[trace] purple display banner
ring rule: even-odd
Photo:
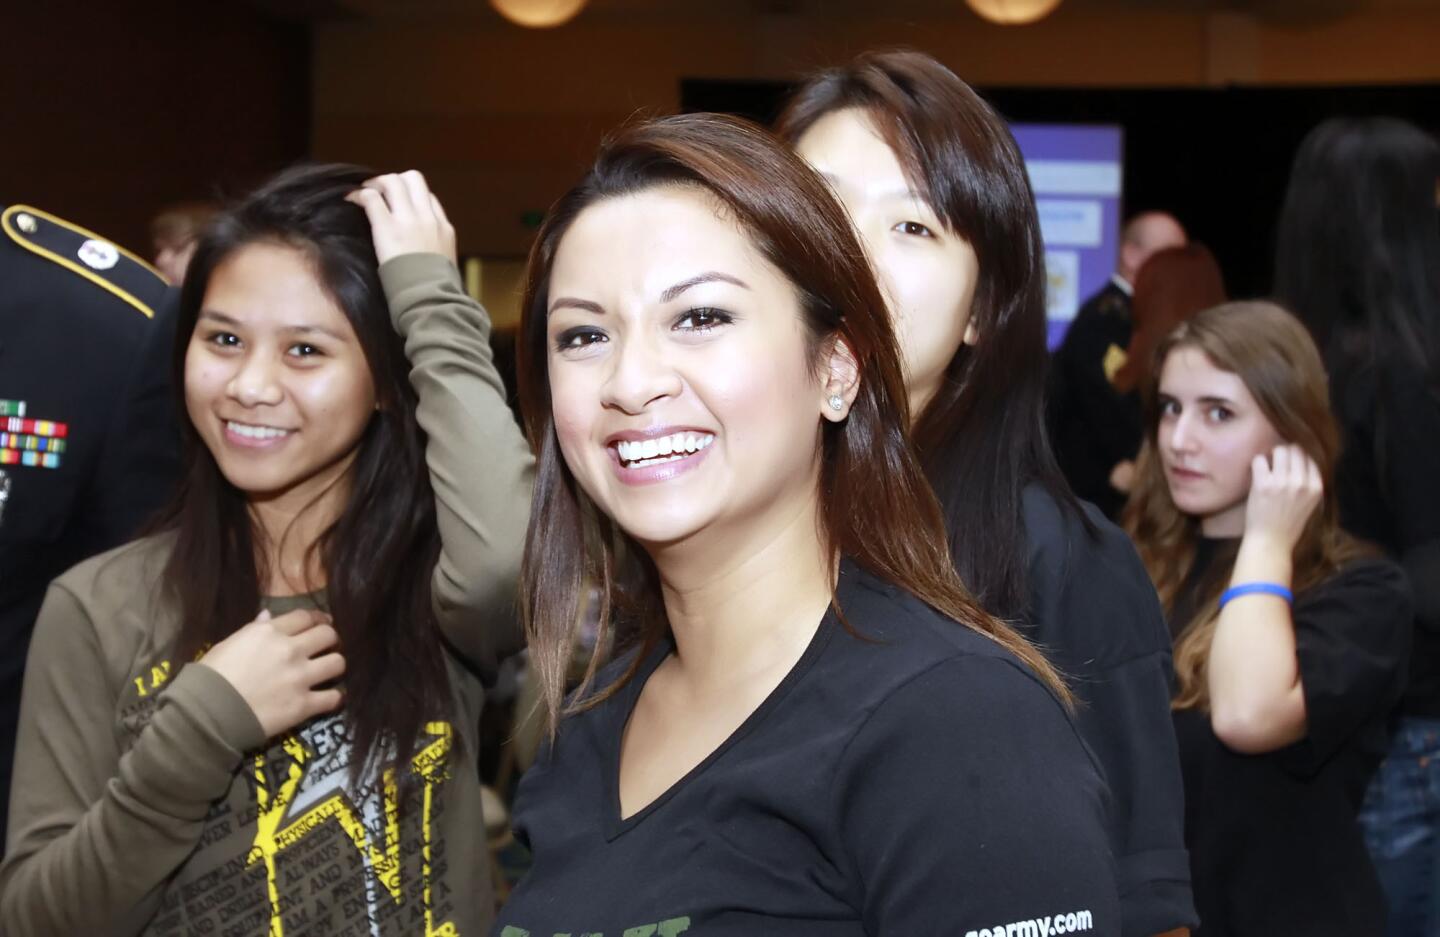
[[[1048,335],[1051,349],[1058,345],[1081,303],[1103,287],[1117,266],[1122,205],[1123,132],[1120,126],[1016,124],[1010,126],[1025,158],[1037,204],[1046,254]]]

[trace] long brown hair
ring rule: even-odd
[[[532,249],[523,304],[518,375],[528,434],[538,454],[537,478],[522,576],[522,606],[533,664],[541,682],[552,732],[563,715],[601,702],[631,678],[640,659],[669,633],[654,566],[644,551],[585,499],[558,448],[549,391],[546,321],[551,270],[558,245],[577,216],[595,203],[664,186],[688,186],[712,196],[748,235],[770,263],[793,284],[800,299],[813,365],[832,339],[844,340],[862,373],[857,399],[844,423],[821,422],[820,515],[827,547],[910,593],[960,624],[990,636],[1028,664],[1063,700],[1069,695],[1045,659],[1012,629],[985,613],[963,586],[950,564],[941,514],[907,440],[906,396],[897,348],[884,303],[850,222],[822,179],[762,128],[734,118],[698,113],[631,125],[604,144],[586,178],[553,206]],[[564,677],[588,580],[599,585],[600,648],[613,631],[617,610],[638,623],[642,647],[628,673],[595,695],[589,693],[601,655],[592,653],[577,704],[563,706]]]
[[[175,541],[162,576],[163,595],[179,609],[181,624],[175,655],[176,665],[231,634],[257,614],[267,573],[263,534],[253,519],[244,493],[228,482],[186,414],[183,397],[186,354],[213,271],[236,252],[253,243],[280,243],[306,253],[317,277],[353,326],[365,355],[380,406],[363,433],[349,475],[349,494],[339,517],[309,549],[318,552],[326,572],[326,602],[346,656],[344,717],[354,749],[353,775],[372,767],[372,753],[403,767],[409,761],[424,723],[446,712],[449,684],[440,634],[432,606],[431,579],[440,547],[433,492],[424,456],[425,436],[416,419],[417,402],[401,340],[392,327],[365,212],[344,199],[375,173],[352,165],[315,165],[289,169],[221,213],[201,236],[181,293],[173,366],[184,447],[181,490],[159,525],[174,530]]]
[[[1144,263],[1136,277],[1132,306],[1132,337],[1127,350],[1126,362],[1115,374],[1114,385],[1120,392],[1128,392],[1147,383],[1157,343],[1181,324],[1201,311],[1224,303],[1227,299],[1222,273],[1212,253],[1203,244],[1192,242],[1185,246],[1165,249],[1155,253]]]
[[[1146,437],[1138,462],[1136,484],[1124,514],[1124,526],[1135,542],[1167,612],[1172,612],[1193,568],[1201,520],[1180,511],[1172,499],[1158,452],[1160,374],[1168,354],[1183,348],[1199,349],[1216,368],[1238,375],[1280,438],[1299,447],[1317,463],[1324,486],[1323,502],[1307,524],[1293,551],[1293,590],[1299,595],[1333,575],[1342,565],[1364,551],[1341,528],[1333,480],[1340,447],[1339,433],[1331,413],[1326,375],[1317,349],[1305,327],[1285,310],[1269,302],[1234,302],[1205,310],[1170,333],[1157,346],[1149,380],[1144,389]],[[1174,708],[1208,708],[1206,668],[1218,612],[1218,598],[1228,582],[1234,553],[1208,574],[1193,602],[1194,616],[1182,625],[1175,649],[1175,667],[1179,685]]]
[[[970,319],[979,337],[976,346],[960,345],[947,368],[944,383],[916,420],[912,432],[926,473],[942,507],[955,568],[987,609],[1009,620],[1023,617],[1029,603],[1022,494],[1028,485],[1038,484],[1089,533],[1094,531],[1062,476],[1047,438],[1044,405],[1047,366],[1044,256],[1038,216],[1022,153],[1003,118],[966,83],[934,58],[913,50],[866,52],[849,63],[813,76],[791,97],[776,126],[781,137],[794,144],[823,116],[849,108],[863,111],[900,162],[909,181],[949,229],[972,247],[979,263]]]

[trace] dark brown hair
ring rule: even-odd
[[[1157,449],[1160,414],[1158,398],[1160,377],[1167,356],[1177,349],[1193,348],[1202,352],[1214,367],[1238,375],[1277,434],[1288,443],[1297,445],[1318,464],[1324,486],[1323,500],[1294,548],[1294,591],[1298,594],[1332,576],[1341,565],[1362,552],[1357,543],[1340,529],[1338,503],[1332,483],[1340,447],[1338,430],[1330,411],[1326,376],[1318,350],[1304,326],[1282,308],[1267,302],[1235,302],[1204,310],[1160,340],[1144,395],[1146,436],[1137,465],[1136,483],[1123,519],[1167,611],[1172,611],[1194,563],[1201,520],[1180,511],[1173,501]],[[1228,582],[1233,552],[1222,569],[1212,570],[1193,604],[1197,614],[1181,627],[1174,657],[1179,689],[1173,706],[1178,709],[1208,707],[1206,668],[1221,593]]]
[[[1300,316],[1315,337],[1339,390],[1341,380],[1367,365],[1415,370],[1433,390],[1440,390],[1440,226],[1437,222],[1436,183],[1440,175],[1440,143],[1430,134],[1403,120],[1381,117],[1329,118],[1308,133],[1296,153],[1279,220],[1274,291],[1277,298]]]
[[[1203,244],[1192,242],[1185,246],[1165,249],[1152,254],[1136,275],[1132,305],[1133,330],[1124,365],[1115,374],[1114,385],[1121,393],[1133,390],[1147,383],[1156,345],[1176,328],[1202,310],[1220,305],[1227,300],[1222,273],[1213,255]]]
[[[397,766],[408,763],[424,722],[447,711],[449,684],[438,626],[432,609],[431,579],[440,551],[433,492],[424,456],[425,437],[416,419],[417,401],[402,343],[392,327],[365,212],[344,199],[374,173],[356,166],[320,165],[289,169],[219,215],[200,240],[181,294],[173,367],[179,413],[184,414],[185,356],[214,270],[236,252],[254,243],[277,243],[299,250],[311,260],[316,277],[353,325],[369,367],[379,406],[362,435],[348,477],[350,492],[340,515],[310,549],[319,552],[326,574],[326,598],[346,659],[344,715],[354,748],[354,774],[371,768],[371,754],[392,755]],[[174,529],[175,542],[162,577],[163,593],[179,607],[181,626],[175,657],[178,666],[256,617],[267,572],[263,533],[252,519],[245,494],[228,482],[187,416],[181,420],[184,448],[181,490],[160,525]]]
[[[844,340],[858,363],[861,376],[857,399],[844,423],[821,422],[820,514],[827,547],[910,593],[961,624],[988,635],[1023,659],[1065,700],[1069,697],[1047,661],[1011,629],[985,613],[963,587],[948,560],[941,514],[907,441],[904,387],[896,344],[882,298],[847,217],[823,181],[763,129],[738,119],[703,114],[673,117],[630,126],[603,145],[589,174],[552,208],[532,249],[522,310],[519,369],[520,393],[530,439],[538,454],[537,478],[523,572],[522,603],[533,664],[540,679],[553,730],[561,716],[564,674],[588,581],[599,585],[602,648],[618,607],[638,622],[643,645],[636,662],[669,631],[652,564],[645,552],[584,499],[559,450],[549,393],[546,332],[549,278],[558,246],[577,215],[599,202],[666,186],[690,187],[713,198],[775,268],[795,286],[808,334],[813,363],[832,339]],[[635,666],[615,684],[588,695],[600,656],[592,655],[579,699],[581,708],[603,700],[633,675]]]
[[[1044,404],[1047,365],[1044,256],[1037,213],[1022,154],[1004,121],[975,91],[934,58],[911,50],[864,53],[849,64],[811,77],[793,96],[778,121],[779,135],[793,144],[824,115],[847,109],[862,109],[899,160],[909,180],[947,227],[975,250],[979,270],[970,319],[978,334],[977,346],[961,345],[947,368],[945,383],[916,420],[912,434],[928,477],[942,505],[955,567],[986,608],[1007,619],[1023,616],[1028,602],[1022,494],[1028,484],[1037,483],[1092,531],[1059,470],[1046,435]]]

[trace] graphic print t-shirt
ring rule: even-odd
[[[320,717],[279,738],[266,740],[252,712],[227,681],[205,665],[171,660],[169,629],[154,629],[157,610],[133,584],[155,581],[168,538],[141,541],[80,565],[53,585],[32,658],[27,694],[44,694],[47,700],[21,748],[32,755],[21,765],[11,816],[10,847],[0,879],[12,932],[39,935],[73,933],[295,937],[467,937],[484,933],[493,917],[478,777],[473,763],[481,693],[478,681],[452,662],[453,714],[426,724],[405,771],[353,768],[347,728],[340,714]],[[313,599],[268,599],[265,606],[278,616]]]
[[[644,682],[673,648],[664,645],[644,661],[634,681],[608,702],[562,723],[560,735],[522,781],[514,815],[517,835],[533,849],[534,867],[499,914],[497,937],[611,937],[904,934],[967,937],[1121,933],[1115,874],[1107,840],[1105,795],[1097,770],[1058,700],[1008,652],[846,563],[837,596],[853,635],[829,613],[801,659],[773,693],[725,743],[657,800],[627,819],[620,816],[617,782],[621,734]]]
[[[370,769],[352,777],[352,750],[343,716],[330,714],[307,723],[263,750],[246,755],[230,792],[206,814],[199,850],[183,869],[178,887],[167,888],[146,934],[374,935],[459,935],[458,923],[476,902],[473,882],[456,894],[447,845],[438,834],[449,827],[453,797],[455,729],[448,720],[429,723],[412,759],[404,786],[395,772]],[[139,707],[125,722],[142,730],[147,718]]]

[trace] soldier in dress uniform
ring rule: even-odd
[[[155,319],[172,315],[173,293],[149,264],[100,236],[35,208],[16,204],[0,210],[0,806],[0,853],[8,804],[12,760],[26,653],[36,615],[50,581],[81,559],[128,540],[144,520],[170,494],[177,438],[167,400],[153,420],[134,408],[137,393],[164,385],[166,376],[143,374]]]
[[[1097,505],[1108,517],[1116,518],[1124,504],[1126,486],[1116,486],[1115,474],[1118,463],[1134,455],[1125,451],[1130,444],[1124,432],[1116,433],[1113,418],[1119,398],[1111,382],[1126,360],[1125,353],[1132,339],[1131,298],[1135,277],[1148,258],[1158,251],[1187,244],[1186,231],[1172,215],[1154,211],[1142,213],[1129,220],[1122,233],[1118,267],[1108,283],[1082,305],[1053,358],[1049,392],[1049,418],[1053,445],[1062,470],[1076,495]]]

